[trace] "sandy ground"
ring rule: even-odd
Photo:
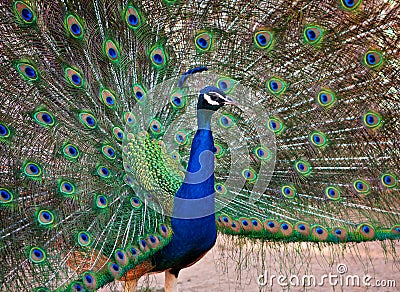
[[[347,246],[345,250],[339,247],[304,244],[295,244],[281,245],[271,244],[267,246],[256,245],[246,242],[234,243],[226,238],[219,239],[215,247],[201,260],[193,266],[181,271],[179,276],[178,287],[179,291],[324,291],[400,291],[400,243],[393,244],[372,242]],[[156,274],[142,277],[136,291],[164,291],[164,274]],[[116,285],[112,287],[103,288],[101,292],[112,291],[123,291],[121,285]],[[311,280],[311,288],[307,282]],[[279,284],[277,278],[281,276]],[[292,285],[284,285],[290,282]]]

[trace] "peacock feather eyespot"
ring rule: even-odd
[[[341,241],[345,241],[347,238],[347,230],[345,228],[341,227],[337,227],[332,229],[331,234],[333,235]]]
[[[230,224],[229,229],[236,233],[239,233],[242,229],[242,225],[237,221],[232,221]],[[262,230],[262,226],[261,224],[261,228]]]
[[[54,215],[51,211],[47,210],[41,210],[37,213],[36,217],[39,224],[43,226],[49,226],[53,224],[54,222]]]
[[[84,292],[85,290],[84,285],[83,287],[83,283],[77,281],[73,281],[75,282],[72,282],[68,290],[66,291],[77,292]]]
[[[332,230],[333,232],[334,233],[338,235],[341,235],[342,234],[342,230],[339,228]]]
[[[267,125],[268,129],[274,133],[278,135],[284,131],[284,125],[280,119],[276,117],[271,117],[268,122]]]
[[[389,188],[393,188],[397,186],[397,181],[398,183],[397,177],[393,174],[389,173],[385,173],[381,175],[381,182],[384,187]]]
[[[372,129],[376,129],[380,127],[383,123],[382,117],[381,114],[378,113],[373,111],[368,111],[363,117],[363,123],[365,127]]]
[[[244,179],[248,182],[253,183],[257,180],[257,174],[255,170],[251,168],[246,168],[242,171],[242,175]]]
[[[159,232],[161,235],[161,236],[165,238],[168,237],[169,233],[169,231],[168,227],[164,224],[160,224],[159,227]]]
[[[116,249],[114,253],[114,257],[118,265],[122,267],[126,266],[129,262],[129,259],[126,253],[123,249]]]
[[[310,176],[312,172],[312,168],[310,164],[307,161],[303,160],[297,160],[295,163],[295,170],[300,174],[306,177]]]
[[[146,240],[142,238],[140,239],[139,240],[139,246],[142,252],[147,252],[149,249],[149,247]]]
[[[267,148],[263,146],[259,146],[254,149],[254,153],[257,158],[262,161],[267,161],[271,160],[272,156],[272,152]]]
[[[178,151],[175,151],[171,152],[171,158],[176,161],[181,162],[182,160],[182,158]]]
[[[132,259],[136,259],[140,254],[140,250],[139,252],[138,248],[134,247],[128,247],[127,250],[127,255]]]
[[[224,146],[217,142],[215,142],[214,146],[214,148],[215,146],[214,153],[217,158],[221,158],[222,157],[226,154],[226,150]]]
[[[37,164],[33,162],[28,162],[24,164],[23,169],[24,174],[28,177],[33,179],[38,178],[42,175],[42,171],[41,167]]]
[[[115,139],[119,142],[121,142],[123,140],[124,136],[124,132],[118,127],[113,127],[112,132]]]
[[[133,87],[133,91],[135,100],[139,102],[139,103],[143,103],[145,101],[146,97],[146,92],[144,88],[141,84],[134,84]]]
[[[267,50],[269,50],[272,48],[274,41],[274,37],[273,33],[269,30],[262,30],[255,32],[255,34],[253,36],[254,46],[255,44],[256,48]]]
[[[131,198],[131,206],[135,208],[140,208],[142,206],[142,202],[141,201],[138,197],[135,196]]]
[[[125,11],[125,22],[127,23],[128,27],[134,30],[138,29],[142,24],[143,20],[143,18],[137,9],[133,6],[128,6]]]
[[[39,75],[37,69],[33,66],[35,65],[25,62],[21,61],[16,63],[16,68],[17,70],[24,79],[28,81],[36,81],[39,79]]]
[[[327,139],[326,135],[322,132],[318,131],[315,131],[311,133],[309,137],[311,144],[319,148],[322,148],[327,145],[328,140]]]
[[[108,270],[111,275],[116,279],[119,279],[121,276],[121,269],[119,265],[115,263],[110,262],[108,265]]]
[[[76,70],[70,67],[68,67],[64,70],[64,74],[67,81],[70,84],[74,87],[78,88],[82,88],[84,85],[84,81],[81,74]]]
[[[0,139],[6,139],[10,137],[11,133],[8,127],[5,123],[0,122]]]
[[[75,161],[79,158],[80,154],[79,149],[75,145],[67,143],[64,147],[63,146],[62,152],[64,156],[65,157],[70,160]]]
[[[258,232],[263,230],[263,225],[261,221],[257,218],[253,217],[254,218],[250,218],[250,221],[252,230]]]
[[[93,114],[92,114],[88,112],[82,112],[78,114],[80,122],[84,125],[84,127],[87,129],[95,129],[97,126],[97,121]]]
[[[65,26],[68,32],[73,38],[80,39],[82,38],[84,34],[84,29],[81,20],[77,19],[79,18],[71,14],[70,14],[66,16],[65,21]]]
[[[287,221],[281,221],[280,224],[280,232],[283,236],[287,237],[291,235],[293,232],[293,227],[291,223]]]
[[[295,187],[290,185],[285,185],[281,187],[281,192],[283,196],[289,199],[293,199],[297,195],[297,191]]]
[[[160,45],[157,45],[150,49],[149,56],[151,61],[153,65],[156,69],[161,69],[165,67],[166,66],[168,57],[164,48]]]
[[[223,226],[230,228],[231,226],[232,220],[229,216],[225,214],[221,214],[220,218],[219,216],[220,222],[222,225]]]
[[[0,206],[3,205],[5,205],[11,203],[13,200],[14,196],[12,192],[6,188],[0,187]]]
[[[271,77],[267,82],[266,86],[269,92],[272,94],[276,96],[280,96],[286,91],[287,87],[287,83],[282,79],[278,77]]]
[[[161,122],[157,119],[152,119],[150,122],[149,126],[149,130],[152,135],[156,137],[161,136],[163,134],[164,130],[164,128]]]
[[[63,181],[59,181],[59,185],[58,188],[61,194],[65,196],[73,196],[75,193],[76,189],[75,185],[71,182],[70,181],[62,180]]]
[[[263,226],[264,224],[264,229],[268,232],[274,234],[278,233],[280,230],[281,226],[276,220],[272,219],[268,219],[264,221]]]
[[[112,146],[108,145],[103,145],[101,150],[103,155],[107,158],[113,160],[116,158],[116,152],[114,148]]]
[[[146,240],[150,248],[154,249],[158,247],[160,243],[160,241],[158,237],[154,235],[149,235]]]
[[[400,235],[400,225],[396,225],[391,228],[391,232],[397,235]]]
[[[372,225],[365,223],[361,224],[360,224],[357,229],[359,234],[363,239],[370,240],[374,239],[375,235],[375,230]]]
[[[384,61],[382,53],[378,51],[374,50],[370,50],[366,52],[363,57],[363,61],[366,66],[372,69],[378,69],[382,66]]]
[[[223,183],[218,183],[218,182],[214,184],[214,189],[217,193],[218,194],[224,195],[227,194],[228,191],[226,187]]]
[[[235,117],[233,115],[229,114],[224,114],[218,119],[218,123],[221,127],[226,128],[230,128],[235,125]]]
[[[77,241],[80,246],[85,247],[89,246],[91,243],[91,235],[88,233],[90,232],[82,231],[78,233],[77,237]]]
[[[226,77],[222,77],[218,79],[216,83],[216,86],[227,94],[231,93],[234,89],[236,85],[236,83],[233,79]]]
[[[337,201],[341,200],[341,190],[336,187],[332,186],[328,186],[325,190],[325,195],[328,199],[333,201]]]
[[[341,0],[341,4],[344,9],[348,11],[352,11],[358,8],[362,2],[362,0]]]
[[[322,40],[323,36],[323,31],[321,27],[314,25],[309,25],[304,28],[303,35],[304,39],[307,44],[315,45],[319,44]]]
[[[55,125],[55,121],[54,116],[47,111],[43,110],[39,110],[35,112],[34,111],[33,116],[34,120],[40,125],[44,127],[51,127]]]
[[[213,35],[211,32],[205,31],[201,31],[197,33],[194,40],[195,46],[197,51],[202,52],[206,52],[211,50],[213,46]]]
[[[361,195],[368,195],[370,191],[370,187],[368,183],[365,181],[361,179],[360,179],[353,181],[353,187],[356,192],[357,193]]]
[[[328,89],[324,89],[320,91],[317,96],[317,101],[320,106],[327,108],[331,107],[336,101],[336,97],[335,93]]]
[[[116,44],[111,40],[106,40],[103,45],[103,50],[108,59],[112,62],[118,62],[118,61],[120,57],[120,51]]]
[[[175,109],[180,109],[178,110],[185,108],[187,104],[187,98],[184,94],[183,91],[178,89],[179,90],[174,91],[170,96],[170,102],[171,106]]]
[[[189,140],[188,134],[183,130],[178,130],[174,136],[174,139],[177,144],[183,146],[187,144]]]
[[[311,228],[309,224],[307,222],[299,221],[299,223],[298,221],[294,227],[295,231],[296,231],[302,235],[303,236],[309,236],[310,234]]]
[[[250,219],[248,218],[243,217],[238,219],[238,223],[240,224],[242,230],[243,229],[245,231],[252,231],[252,224]]]
[[[111,171],[106,167],[101,165],[96,168],[96,174],[100,176],[101,178],[105,179],[109,179],[111,176]]]
[[[97,279],[95,275],[96,274],[90,271],[86,271],[88,272],[83,273],[82,278],[83,283],[85,287],[88,291],[93,291],[97,289]]]
[[[100,93],[100,99],[108,108],[113,109],[116,107],[116,99],[114,93],[112,93],[109,89],[103,88],[101,88]]]
[[[19,19],[23,21],[23,23],[28,24],[32,24],[36,22],[36,14],[30,6],[26,3],[22,1],[15,1],[13,5],[13,8],[14,12]]]
[[[137,120],[135,116],[132,112],[125,112],[123,115],[123,117],[125,124],[131,126],[135,125]]]
[[[95,195],[95,206],[100,209],[104,209],[108,207],[108,199],[105,195],[99,194],[97,195]]]
[[[32,247],[29,252],[29,258],[32,262],[36,264],[43,263],[46,259],[46,253],[42,248],[38,247]]]
[[[318,225],[311,227],[311,234],[314,240],[319,241],[323,241],[327,240],[327,239],[329,235],[328,231],[323,227]]]

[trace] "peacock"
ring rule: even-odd
[[[312,244],[325,244],[332,250],[340,246],[376,240],[390,242],[400,239],[399,151],[400,105],[400,4],[393,0],[258,1],[168,0],[141,1],[137,0],[17,0],[0,2],[0,220],[1,291],[94,291],[121,280],[125,291],[134,291],[139,278],[148,273],[165,272],[165,291],[176,291],[179,272],[202,258],[214,246],[218,233],[234,246],[267,243],[273,246]]]

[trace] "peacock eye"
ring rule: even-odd
[[[217,101],[218,99],[218,97],[214,95],[210,95],[212,101]]]

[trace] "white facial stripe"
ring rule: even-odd
[[[227,102],[230,102],[230,100],[226,98],[222,95],[217,92],[209,92],[211,93],[218,96],[219,98]]]
[[[204,95],[204,99],[211,105],[218,105],[220,104],[216,101],[213,101],[209,95],[205,94]]]

